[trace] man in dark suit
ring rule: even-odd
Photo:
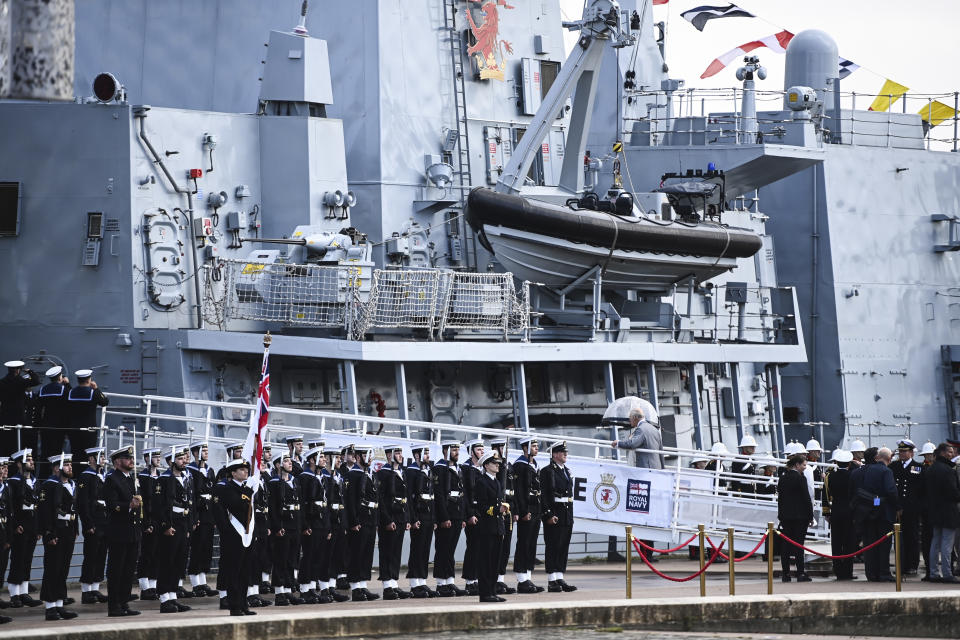
[[[890,463],[898,493],[898,499],[903,511],[900,519],[902,548],[901,557],[903,571],[907,575],[917,575],[920,556],[920,526],[923,480],[922,481],[923,466],[914,460],[915,445],[910,439],[901,439],[897,444],[898,459]]]
[[[106,537],[108,548],[107,578],[108,582],[108,615],[114,617],[139,615],[140,611],[130,609],[128,603],[131,599],[132,588],[139,556],[142,529],[143,509],[138,480],[134,470],[133,445],[111,451],[110,457],[114,470],[104,480],[103,497],[106,504],[107,516]]]
[[[551,456],[551,463],[540,471],[541,494],[541,518],[544,524],[545,558],[545,569],[548,575],[548,592],[575,591],[576,587],[565,582],[563,574],[566,569],[569,546],[574,521],[573,508],[573,481],[571,473],[566,466],[567,450],[565,440],[551,444],[547,449]]]
[[[960,526],[960,511],[957,506],[960,499],[960,483],[953,463],[954,449],[949,443],[943,442],[936,447],[934,464],[924,473],[924,493],[929,522],[933,529],[930,558],[929,578],[931,582],[957,583],[958,579],[953,575],[951,567],[951,555],[955,533]]]
[[[491,451],[481,456],[477,463],[483,471],[475,480],[473,488],[474,503],[478,514],[474,542],[477,546],[476,564],[478,579],[478,593],[480,602],[506,602],[505,598],[498,596],[496,592],[500,550],[505,532],[504,516],[509,515],[510,507],[501,501],[501,486],[497,479],[502,460],[495,452]]]
[[[894,481],[893,473],[888,467],[892,457],[890,449],[883,447],[876,451],[873,463],[869,463],[869,448],[865,454],[866,465],[852,475],[853,513],[864,546],[871,544],[891,531],[899,510],[896,485]],[[865,572],[869,581],[880,582],[893,582],[894,578],[889,571],[891,537],[884,537],[880,544],[864,553]]]
[[[831,531],[831,555],[845,555],[856,551],[857,545],[853,527],[853,521],[851,508],[850,475],[849,467],[853,459],[852,452],[838,449],[834,454],[833,460],[838,469],[828,472],[824,477],[824,490],[823,513],[830,523]],[[837,580],[853,580],[853,558],[833,559],[833,568]]]
[[[786,469],[778,483],[778,516],[783,535],[800,544],[804,544],[807,528],[813,522],[813,508],[804,472],[806,468],[806,457],[801,454],[795,454],[788,459]],[[790,559],[794,559],[796,567],[796,577],[798,582],[807,582],[811,580],[805,571],[803,550],[785,540],[781,550],[782,582],[790,582]]]
[[[253,492],[246,482],[249,472],[249,464],[246,460],[236,459],[227,463],[226,468],[231,477],[221,486],[216,495],[217,505],[217,520],[220,525],[220,544],[221,554],[220,569],[227,592],[226,598],[231,616],[256,615],[249,608],[247,598],[249,553],[254,534],[253,509]]]

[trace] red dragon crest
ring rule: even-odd
[[[513,50],[510,42],[499,38],[499,19],[498,6],[502,6],[507,9],[514,9],[512,5],[507,4],[505,0],[470,0],[478,5],[482,2],[480,10],[484,21],[478,26],[475,22],[470,8],[465,9],[466,16],[476,43],[467,49],[468,55],[475,56],[481,79],[490,79],[503,80],[506,54],[512,54]]]

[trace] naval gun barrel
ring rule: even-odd
[[[303,246],[307,244],[307,238],[283,238],[279,239],[263,238],[242,238],[240,242],[256,242],[261,243],[282,244]]]

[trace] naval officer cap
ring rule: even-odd
[[[93,371],[90,369],[79,369],[74,372],[74,375],[79,379],[86,379],[92,377]]]
[[[351,454],[355,451],[355,447],[354,443],[347,443],[342,446],[339,453],[343,456],[349,453]]]
[[[479,460],[480,466],[484,466],[488,463],[502,464],[503,459],[499,457],[496,453],[491,451],[484,454]]]
[[[87,448],[84,452],[88,457],[93,456],[98,456],[106,452],[106,447],[92,447],[91,448]]]
[[[45,375],[50,378],[56,379],[60,376],[63,370],[62,366],[57,365],[50,368],[46,370]]]
[[[134,449],[133,445],[127,445],[122,447],[115,450],[111,451],[110,456],[110,460],[114,461],[118,459],[133,459],[134,455],[133,449]]]
[[[54,465],[61,465],[65,463],[72,463],[72,454],[68,453],[62,453],[57,455],[49,457],[48,462]]]
[[[905,438],[897,441],[897,450],[914,450],[917,446],[909,439]]]
[[[32,449],[28,448],[23,449],[12,454],[10,459],[15,462],[20,461],[20,462],[25,461],[27,457],[32,457]]]
[[[250,469],[250,465],[248,461],[244,459],[235,459],[226,463],[225,468],[226,470],[231,472],[237,469],[243,468]]]
[[[566,441],[558,441],[551,444],[547,449],[549,453],[567,452],[568,450],[566,445]]]
[[[21,368],[25,366],[24,362],[20,360],[11,360],[4,363],[4,366],[11,369]]]

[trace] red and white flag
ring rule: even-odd
[[[244,459],[250,463],[250,472],[248,484],[256,493],[259,487],[259,471],[263,453],[263,438],[269,415],[270,391],[269,362],[269,346],[265,345],[260,382],[259,384],[257,404],[251,416],[250,425],[242,454]]]
[[[753,50],[764,47],[768,48],[778,53],[785,53],[787,45],[795,34],[785,30],[780,32],[742,45],[725,53],[713,60],[700,77],[702,79],[710,77],[718,73],[734,60]]]

